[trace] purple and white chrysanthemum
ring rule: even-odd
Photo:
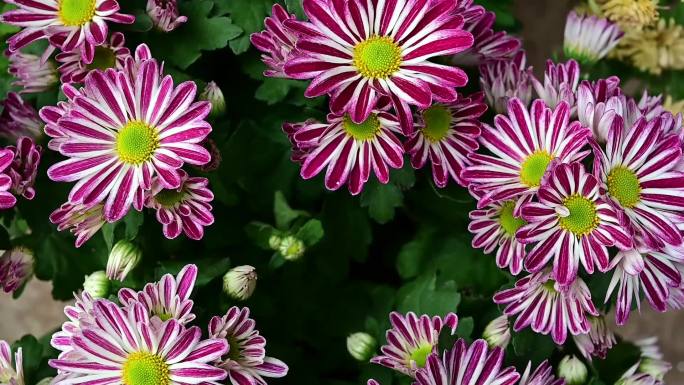
[[[642,117],[631,127],[626,127],[619,122],[622,118],[617,116],[609,132],[605,152],[596,149],[594,172],[603,184],[612,202],[623,211],[625,224],[650,246],[657,249],[666,244],[676,246],[681,245],[683,238],[676,224],[680,221],[677,217],[684,209],[684,174],[676,168],[682,157],[682,141],[674,134],[666,133],[664,127],[673,116],[667,113],[649,121]]]
[[[23,360],[22,347],[18,348],[14,355],[14,361],[12,358],[12,351],[10,345],[4,340],[0,340],[0,380],[3,384],[14,385],[24,385]]]
[[[79,96],[81,91],[70,84],[62,84],[62,90],[68,101],[60,101],[54,106],[44,106],[39,112],[39,116],[45,124],[43,130],[46,135],[51,138],[48,143],[48,148],[54,151],[58,151],[62,143],[68,139],[67,133],[66,135],[60,127],[59,120],[73,107],[76,96]]]
[[[517,231],[516,236],[521,243],[528,244],[537,243],[525,259],[525,268],[532,273],[542,270],[552,261],[554,279],[561,285],[569,285],[577,276],[580,262],[588,274],[593,274],[596,269],[602,273],[610,269],[610,259],[608,248],[614,246],[624,250],[633,247],[631,233],[620,224],[620,213],[601,195],[599,181],[592,175],[586,172],[581,162],[571,164],[559,164],[554,167],[537,193],[538,201],[525,203],[521,208],[521,216],[529,223]]]
[[[74,294],[75,299],[74,304],[65,306],[64,313],[69,320],[63,323],[60,331],[54,333],[51,338],[51,346],[60,351],[59,359],[67,356],[73,349],[72,338],[80,332],[82,325],[91,324],[95,322],[94,315],[94,305],[95,299],[84,290],[80,295]]]
[[[494,202],[500,202],[522,197],[521,203],[531,198],[538,189],[552,161],[563,163],[570,163],[583,159],[590,151],[581,151],[592,132],[576,121],[570,122],[570,107],[566,102],[562,102],[554,109],[548,108],[543,100],[535,100],[529,112],[521,100],[515,98],[510,100],[508,107],[508,116],[497,115],[494,120],[495,128],[483,123],[480,143],[494,155],[473,154],[471,158],[473,165],[466,168],[462,174],[463,178],[472,183],[471,188],[482,196],[478,201],[478,209],[482,209]]]
[[[382,355],[371,358],[371,362],[390,368],[413,377],[419,369],[425,367],[429,355],[437,352],[437,346],[439,342],[439,336],[443,328],[447,328],[453,336],[458,324],[457,314],[449,313],[444,317],[435,316],[431,318],[427,315],[418,316],[412,312],[402,315],[394,311],[390,315],[391,329],[387,330],[386,335],[387,344],[381,347]]]
[[[360,124],[368,120],[383,94],[392,100],[405,133],[410,134],[413,128],[410,104],[426,110],[434,101],[445,103],[455,101],[457,97],[455,88],[467,84],[467,75],[459,68],[433,63],[428,59],[460,53],[473,45],[473,35],[463,29],[463,17],[456,12],[457,2],[450,0],[411,0],[399,2],[384,1],[370,2],[352,1],[336,2],[332,0],[303,0],[303,8],[310,22],[287,20],[286,25],[301,34],[296,45],[298,55],[287,62],[284,69],[287,76],[298,79],[314,79],[304,94],[309,97],[331,94],[330,109],[338,115],[348,114],[352,122]]]
[[[633,124],[641,115],[638,106],[634,100],[622,94],[620,87],[620,79],[614,76],[604,79],[600,79],[594,82],[587,81],[583,81],[578,88],[577,95],[577,111],[578,119],[583,126],[591,128],[595,139],[600,143],[605,143],[611,126],[614,122],[614,118],[617,114],[623,118],[619,123]]]
[[[0,209],[8,209],[15,206],[17,199],[10,191],[13,182],[11,177],[8,174],[14,159],[14,153],[11,149],[5,148],[4,149],[0,148]]]
[[[575,59],[582,63],[594,63],[603,58],[617,45],[624,34],[617,24],[606,19],[591,15],[579,15],[575,11],[571,11],[568,15],[565,27],[564,38],[564,53],[567,58]]]
[[[249,317],[249,308],[231,307],[223,317],[212,317],[209,326],[209,335],[213,338],[227,341],[230,346],[226,355],[219,359],[217,366],[227,371],[230,382],[234,385],[244,385],[248,384],[261,385],[267,385],[264,377],[271,378],[277,378],[284,377],[288,371],[288,366],[283,362],[273,357],[266,356],[266,339],[259,334],[254,320]]]
[[[104,216],[102,203],[90,207],[80,204],[74,205],[68,202],[63,204],[48,217],[52,223],[57,225],[58,231],[62,231],[67,229],[76,236],[75,246],[80,247],[95,234],[99,231],[102,226],[106,223]]]
[[[617,287],[616,312],[616,324],[623,325],[628,321],[634,300],[639,310],[641,301],[640,294],[642,291],[652,308],[664,313],[668,308],[668,301],[671,292],[677,290],[682,284],[682,276],[680,268],[684,262],[684,252],[679,248],[668,248],[662,251],[649,250],[641,246],[640,248],[619,252],[611,265],[614,269],[613,276],[607,291],[606,298],[606,303]]]
[[[6,293],[11,293],[19,289],[33,276],[34,268],[34,255],[32,251],[24,247],[14,247],[3,252],[0,256],[0,288]]]
[[[57,71],[54,64],[50,61],[44,62],[38,56],[17,51],[15,52],[6,52],[10,62],[8,71],[16,80],[11,84],[22,89],[18,93],[39,93],[48,90],[57,84],[59,80]]]
[[[185,16],[180,15],[177,2],[176,0],[148,0],[146,8],[148,16],[150,17],[155,28],[163,32],[170,32],[177,28],[189,19]]]
[[[596,317],[589,317],[589,321],[591,325],[590,333],[577,335],[573,336],[574,341],[579,351],[586,359],[591,361],[593,356],[594,357],[605,359],[609,350],[617,343],[614,333],[607,324],[603,315]]]
[[[543,83],[533,76],[531,81],[539,98],[543,99],[549,107],[554,108],[561,102],[565,101],[574,112],[575,104],[575,95],[579,82],[581,73],[579,64],[574,60],[567,61],[569,62],[556,64],[552,61],[548,59]]]
[[[145,206],[156,210],[156,218],[163,226],[163,235],[169,239],[173,239],[183,233],[191,239],[198,240],[204,236],[204,228],[214,223],[211,202],[214,198],[212,191],[207,187],[209,182],[206,178],[196,177],[189,177],[185,172],[181,170],[181,185],[175,189],[165,189],[158,179],[153,179],[151,191],[146,191]]]
[[[35,198],[35,190],[34,186],[41,158],[42,151],[42,147],[35,144],[34,140],[28,137],[22,137],[18,139],[16,146],[9,146],[8,149],[12,150],[15,155],[12,164],[6,172],[12,180],[11,192],[18,196],[22,196],[29,200]]]
[[[117,0],[8,0],[18,8],[0,15],[0,21],[19,27],[23,27],[21,31],[9,38],[8,42],[10,51],[15,52],[37,40],[47,38],[52,46],[43,54],[44,62],[56,47],[65,52],[80,51],[86,63],[92,63],[95,52],[95,48],[105,43],[108,33],[108,22],[127,24],[132,24],[136,18],[132,15],[119,13],[120,7]]]
[[[258,50],[262,52],[261,59],[268,68],[264,72],[264,76],[271,77],[287,77],[284,71],[284,64],[296,53],[295,46],[299,35],[284,25],[289,20],[297,20],[293,14],[289,14],[280,4],[273,4],[271,15],[264,20],[265,30],[257,33],[253,33],[250,37],[250,41]]]
[[[453,56],[453,63],[463,65],[478,65],[490,61],[495,61],[511,59],[520,48],[522,44],[519,39],[507,34],[505,31],[494,31],[493,26],[497,16],[494,12],[486,11],[481,5],[474,5],[472,0],[460,1],[459,7],[457,12],[464,17],[464,29],[472,34],[474,38],[474,43],[472,47],[465,51]]]
[[[166,274],[157,282],[146,284],[142,291],[136,292],[128,288],[122,288],[118,294],[119,302],[126,307],[133,307],[137,304],[141,304],[153,322],[175,319],[180,325],[185,325],[195,319],[192,309],[194,302],[190,299],[197,277],[198,270],[196,265],[186,265],[178,274],[175,278],[172,274]]]
[[[532,361],[528,362],[525,370],[521,377],[520,381],[517,385],[565,385],[565,379],[555,377],[553,368],[546,359],[532,372]]]
[[[517,275],[523,270],[523,263],[527,255],[526,246],[516,238],[516,232],[528,222],[513,213],[519,205],[515,200],[509,200],[498,203],[491,203],[487,208],[471,211],[469,215],[470,221],[468,229],[473,235],[472,248],[482,248],[485,253],[489,254],[496,250],[496,263],[499,268],[508,268],[513,275]]]
[[[663,113],[667,112],[663,104],[664,102],[664,97],[662,94],[654,95],[649,95],[648,90],[644,90],[644,91],[637,105],[640,113],[648,120],[650,120],[656,117],[663,115]]]
[[[533,331],[542,334],[551,334],[556,344],[563,344],[567,338],[568,332],[573,335],[589,333],[591,325],[586,315],[599,316],[593,303],[589,289],[585,282],[579,277],[569,285],[563,286],[554,281],[550,271],[540,271],[518,280],[513,288],[500,291],[494,295],[494,302],[506,306],[504,313],[509,316],[518,315],[512,329],[517,332],[531,325]]]
[[[430,354],[425,368],[416,373],[416,385],[470,384],[487,385],[514,385],[521,376],[513,366],[503,368],[504,350],[498,347],[489,350],[485,340],[480,339],[473,342],[469,347],[463,339],[458,339],[454,344],[453,348],[445,351],[442,355],[435,353]]]
[[[195,102],[196,84],[188,81],[174,87],[172,77],[162,75],[160,65],[153,58],[138,63],[134,60],[124,72],[112,69],[92,71],[85,80],[85,87],[69,101],[65,114],[57,121],[60,137],[59,152],[71,158],[51,166],[47,176],[56,181],[77,182],[69,194],[69,203],[90,206],[104,201],[105,218],[110,222],[120,220],[132,206],[140,212],[144,203],[144,191],[152,188],[152,179],[156,175],[165,188],[178,188],[182,181],[180,170],[184,163],[203,165],[210,161],[210,154],[201,144],[212,128],[204,119],[212,109],[208,102]],[[138,64],[140,68],[130,68]]]
[[[487,63],[480,66],[480,80],[481,86],[486,96],[488,104],[493,108],[496,113],[506,114],[510,98],[519,98],[525,106],[528,106],[532,97],[532,86],[531,82],[532,74],[532,67],[527,67],[525,51],[520,50],[514,57],[510,59]]]
[[[27,136],[33,138],[39,138],[42,134],[42,129],[44,125],[35,109],[27,102],[23,101],[20,95],[13,92],[9,92],[6,99],[0,103],[4,107],[0,117],[0,136],[12,141],[16,141],[23,136]]]
[[[418,114],[416,120],[416,129],[405,144],[406,151],[410,154],[412,166],[417,169],[422,168],[429,160],[431,165],[434,183],[439,187],[445,187],[450,178],[463,186],[467,186],[467,182],[461,178],[461,173],[465,166],[470,164],[469,156],[479,148],[477,139],[480,135],[480,123],[479,119],[488,108],[483,102],[484,94],[480,92],[467,97],[459,96],[456,102],[445,104],[436,104]]]
[[[62,374],[51,382],[56,385],[83,384],[119,384],[134,385],[157,384],[173,385],[196,384],[208,384],[219,385],[226,377],[226,371],[212,364],[228,351],[228,341],[216,338],[202,339],[201,330],[197,327],[186,328],[175,319],[170,319],[157,325],[153,325],[142,304],[136,303],[126,308],[121,308],[108,300],[97,300],[94,304],[94,322],[84,324],[71,338],[72,351],[57,359],[50,360],[49,364]]]
[[[123,69],[127,58],[131,55],[130,50],[124,46],[125,42],[124,34],[117,32],[112,34],[108,41],[102,45],[95,48],[94,58],[91,64],[86,64],[79,52],[62,52],[56,55],[56,60],[61,63],[58,69],[60,73],[60,81],[63,83],[82,83],[89,72],[96,69],[101,70],[105,70],[109,68]]]
[[[346,184],[353,195],[360,194],[372,171],[381,183],[388,183],[391,168],[402,168],[404,160],[404,147],[397,136],[401,131],[399,121],[395,116],[384,110],[373,110],[370,116],[360,124],[354,123],[348,115],[344,116],[329,114],[327,125],[310,121],[300,124],[285,124],[284,130],[296,131],[289,135],[295,146],[293,158],[302,158],[301,177],[305,179],[313,178],[327,167],[325,178],[325,186],[330,190],[336,190]]]

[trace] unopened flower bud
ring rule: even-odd
[[[298,260],[304,253],[306,248],[303,242],[299,239],[293,236],[288,236],[283,238],[281,242],[279,247],[279,251],[284,258],[291,261]]]
[[[280,246],[283,240],[280,236],[276,235],[271,235],[271,237],[269,239],[269,247],[273,250],[279,250],[280,248]]]
[[[224,275],[223,286],[225,293],[234,299],[243,301],[251,297],[255,289],[257,281],[257,274],[254,267],[247,265],[233,267],[231,270]]]
[[[200,95],[200,100],[209,101],[212,105],[211,113],[211,117],[216,118],[221,116],[225,113],[226,109],[226,105],[223,93],[216,83],[211,80]]]
[[[114,280],[123,281],[131,270],[135,268],[140,261],[142,256],[142,251],[137,246],[126,240],[121,240],[114,245],[109,255],[106,272],[108,278]]]
[[[364,332],[358,332],[352,334],[347,337],[347,349],[350,355],[355,359],[359,361],[368,361],[375,353],[377,345],[375,338]]]
[[[4,252],[0,257],[0,288],[6,293],[11,293],[23,286],[33,274],[34,268],[34,259],[33,252],[29,249],[22,247],[15,247]]]
[[[558,369],[558,376],[565,379],[567,385],[582,385],[587,381],[588,371],[586,365],[580,360],[573,355],[564,357],[559,364]]]
[[[105,272],[103,271],[97,271],[86,277],[83,286],[84,291],[91,295],[94,299],[103,298],[108,296],[110,288],[110,282]]]
[[[491,348],[498,347],[505,349],[508,345],[511,339],[511,334],[508,319],[505,315],[496,318],[487,325],[483,333],[483,337]]]
[[[39,381],[36,385],[49,385],[51,382],[53,378],[51,377],[47,377]]]

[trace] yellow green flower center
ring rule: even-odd
[[[568,211],[568,216],[559,215],[559,223],[561,228],[571,232],[577,236],[582,236],[590,233],[598,226],[599,220],[596,208],[594,202],[583,196],[576,194],[564,199],[563,205]]]
[[[359,124],[355,123],[347,116],[344,119],[342,124],[343,128],[347,134],[351,136],[357,140],[369,140],[374,138],[380,130],[381,127],[380,122],[376,115],[372,114],[363,122]]]
[[[242,350],[240,344],[236,337],[232,335],[231,335],[226,338],[228,339],[227,340],[229,345],[228,358],[234,361],[240,361],[242,357],[241,358]]]
[[[137,352],[129,355],[123,366],[122,375],[122,381],[124,385],[168,385],[171,383],[170,376],[170,371],[168,366],[160,356],[145,352]]]
[[[93,62],[87,66],[87,70],[92,70],[96,69],[101,70],[105,70],[109,68],[114,68],[116,64],[116,57],[115,52],[110,48],[101,46],[97,46],[95,50]]]
[[[539,186],[544,175],[549,165],[554,157],[547,152],[539,149],[527,157],[522,163],[520,171],[520,177],[522,182],[529,187],[535,187]]]
[[[410,356],[410,360],[415,362],[418,367],[424,367],[426,363],[427,358],[433,349],[432,345],[428,343],[424,343],[418,347],[412,352]]]
[[[96,0],[59,0],[59,9],[58,11],[61,22],[66,26],[81,26],[92,20],[93,17],[96,11]]]
[[[372,36],[371,37],[357,44],[354,48],[353,59],[353,63],[361,75],[367,78],[388,78],[399,70],[402,60],[401,49],[390,36]]]
[[[452,120],[452,115],[448,108],[438,105],[436,105],[429,108],[423,112],[423,117],[425,125],[422,129],[423,134],[432,142],[437,142],[443,139],[447,134],[451,126]]]
[[[543,285],[543,288],[547,290],[548,292],[552,293],[556,293],[555,285],[555,281],[551,280],[547,280]]]
[[[159,145],[159,140],[157,130],[140,121],[132,121],[121,128],[116,137],[116,151],[119,157],[123,162],[137,165],[148,161],[152,156]]]
[[[174,315],[164,312],[160,312],[158,316],[162,321],[166,321],[174,317],[172,316]]]
[[[518,229],[528,223],[525,220],[519,217],[515,217],[513,213],[515,206],[515,201],[506,201],[503,205],[500,211],[499,216],[499,222],[501,226],[504,230],[506,234],[511,237],[514,237]]]
[[[630,208],[634,207],[640,200],[641,187],[637,175],[632,171],[624,167],[616,167],[609,173],[607,182],[608,188],[608,193],[617,200],[623,207]]]
[[[165,207],[174,207],[178,203],[182,201],[185,196],[185,192],[183,188],[179,189],[164,189],[158,192],[153,198],[160,204]]]

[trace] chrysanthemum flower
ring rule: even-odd
[[[9,149],[0,149],[0,209],[8,209],[14,206],[17,201],[16,197],[9,191],[12,186],[12,180],[8,173],[14,159],[14,152]]]
[[[641,30],[628,30],[618,46],[613,52],[617,58],[628,61],[637,68],[655,75],[661,74],[665,70],[679,70],[684,69],[684,27],[672,19],[660,19],[654,27]]]
[[[496,263],[499,268],[508,268],[513,275],[517,275],[522,271],[524,260],[527,254],[525,245],[516,239],[516,232],[528,222],[513,213],[520,202],[509,200],[498,203],[493,203],[484,209],[471,211],[469,215],[471,222],[467,228],[473,235],[472,248],[482,248],[485,253],[489,254],[496,250]]]
[[[684,99],[678,99],[680,100],[673,99],[672,95],[667,95],[663,101],[662,104],[663,109],[673,114],[679,114],[684,113]]]
[[[221,380],[226,378],[226,371],[211,364],[229,350],[227,341],[213,338],[202,340],[201,331],[198,327],[186,328],[174,319],[170,319],[156,326],[152,325],[141,303],[123,309],[108,300],[97,300],[94,305],[94,314],[96,322],[83,325],[82,329],[72,337],[73,354],[49,361],[50,365],[63,375],[52,381],[56,385],[66,385],[76,383],[94,383],[140,385],[156,384],[169,385],[194,384],[208,384],[219,385]]]
[[[14,247],[9,250],[4,251],[0,257],[0,287],[6,293],[12,293],[21,287],[32,277],[34,270],[34,255],[32,251],[24,247]]]
[[[163,32],[169,32],[177,28],[189,19],[185,16],[180,16],[178,6],[176,0],[148,0],[146,8],[148,14],[155,28]]]
[[[6,99],[0,103],[4,108],[0,116],[0,136],[1,136],[11,141],[15,141],[24,135],[32,138],[39,138],[42,134],[43,124],[36,111],[28,102],[23,101],[20,95],[13,92],[9,92]]]
[[[225,293],[235,300],[243,301],[251,297],[256,287],[258,277],[255,268],[249,265],[241,265],[233,268],[226,273],[223,278],[223,288]]]
[[[453,62],[457,64],[468,65],[477,65],[489,61],[493,61],[504,60],[512,58],[522,45],[520,40],[502,31],[494,32],[493,27],[496,17],[494,12],[486,11],[481,5],[473,5],[471,0],[460,1],[458,12],[464,17],[464,29],[473,34],[474,40],[473,46],[467,50],[453,56]],[[468,14],[472,14],[472,17],[467,17]]]
[[[642,248],[619,252],[613,262],[614,273],[606,294],[606,302],[609,300],[616,288],[618,289],[616,303],[616,324],[623,325],[628,321],[634,300],[639,310],[641,299],[639,293],[643,292],[651,306],[655,309],[662,312],[666,311],[668,307],[667,301],[672,290],[676,290],[682,283],[682,276],[679,270],[679,265],[684,264],[684,253],[680,250],[668,248],[664,251],[654,251]]]
[[[641,29],[654,23],[658,18],[659,0],[598,0],[602,13],[611,20],[619,24],[623,30]]]
[[[253,33],[250,37],[250,41],[258,50],[262,52],[262,61],[269,67],[264,72],[264,76],[271,77],[287,77],[284,71],[284,65],[293,55],[295,51],[295,46],[299,35],[285,25],[287,20],[297,20],[293,14],[288,14],[286,10],[279,4],[273,4],[271,16],[266,18],[264,22],[266,30],[257,33]]]
[[[117,32],[109,37],[109,41],[95,48],[94,58],[91,64],[86,64],[79,52],[63,52],[56,55],[56,60],[61,63],[58,69],[61,75],[59,80],[63,83],[82,83],[89,72],[95,69],[104,70],[111,68],[123,69],[127,57],[131,55],[130,50],[124,46],[125,42],[124,34]]]
[[[627,224],[650,246],[658,248],[665,244],[678,245],[682,244],[682,236],[676,225],[676,213],[684,210],[684,200],[680,197],[684,187],[684,173],[675,170],[682,156],[682,143],[675,135],[664,133],[663,127],[672,116],[666,113],[662,116],[648,121],[644,118],[639,118],[633,127],[626,127],[622,124],[614,124],[609,133],[605,152],[595,151],[596,155],[594,172],[603,183],[612,202],[623,210]]]
[[[190,177],[181,169],[181,185],[174,189],[165,189],[157,177],[153,180],[151,190],[146,191],[145,206],[156,210],[156,218],[163,226],[163,233],[169,240],[177,237],[183,232],[189,239],[200,240],[204,234],[204,228],[214,223],[211,202],[214,198],[212,191],[207,187],[209,182],[206,178]]]
[[[416,385],[466,384],[493,385],[514,385],[521,376],[512,366],[503,368],[504,350],[499,348],[488,349],[486,341],[480,339],[473,342],[469,347],[463,339],[458,339],[451,350],[447,350],[441,355],[434,353],[428,357],[426,367],[416,373]]]
[[[10,191],[17,196],[22,196],[29,200],[35,198],[35,191],[34,186],[41,158],[42,147],[35,144],[34,140],[28,137],[22,137],[18,139],[16,146],[7,147],[14,152],[15,156],[13,161],[7,172],[12,180],[12,185]]]
[[[520,51],[511,59],[503,60],[487,63],[480,67],[480,80],[481,86],[486,96],[488,104],[493,108],[496,113],[506,113],[508,105],[510,99],[517,98],[521,100],[525,106],[528,106],[532,96],[532,87],[531,83],[532,73],[532,67],[527,67],[526,62],[526,55],[524,51]]]
[[[211,132],[211,127],[204,119],[212,109],[208,102],[193,102],[197,88],[193,82],[184,82],[174,89],[172,77],[161,75],[159,64],[153,59],[142,61],[135,78],[114,69],[92,71],[85,80],[85,87],[68,104],[67,111],[57,123],[62,135],[59,151],[70,159],[54,164],[48,171],[48,176],[55,181],[79,181],[70,192],[69,201],[73,204],[84,204],[88,206],[103,202],[105,217],[110,223],[119,220],[128,212],[131,206],[140,211],[144,202],[144,192],[152,187],[152,178],[156,175],[165,188],[178,188],[182,182],[182,176],[178,169],[185,163],[200,165],[208,163],[211,155],[199,144]]]
[[[14,355],[14,365],[12,358],[12,351],[10,345],[4,340],[0,340],[0,380],[3,384],[14,385],[24,385],[23,364],[23,359],[22,348],[18,348]]]
[[[482,209],[494,202],[501,202],[520,197],[527,200],[538,190],[551,162],[570,163],[583,159],[589,152],[582,150],[591,134],[590,130],[581,126],[579,122],[570,122],[570,107],[566,102],[562,102],[554,109],[549,108],[542,100],[535,100],[529,112],[521,100],[515,98],[510,100],[508,108],[508,116],[499,115],[494,118],[495,128],[484,124],[479,142],[494,155],[474,154],[471,157],[473,164],[464,170],[462,177],[472,183],[471,188],[482,195],[478,202],[478,209]]]
[[[80,51],[86,63],[92,63],[96,47],[104,44],[108,33],[108,27],[107,22],[130,24],[136,19],[133,15],[119,13],[119,3],[115,0],[11,0],[18,8],[0,15],[0,21],[5,23],[24,28],[8,39],[10,52],[15,52],[36,40],[48,38],[52,46],[60,49],[65,52]],[[43,58],[47,58],[54,49],[48,49]]]
[[[648,90],[644,90],[644,91],[637,105],[638,108],[642,115],[648,120],[652,119],[659,116],[668,111],[663,106],[663,94],[649,95]]]
[[[540,188],[537,194],[538,202],[528,202],[521,207],[521,216],[529,223],[517,231],[516,236],[521,243],[527,244],[536,243],[535,247],[530,251],[525,261],[525,268],[532,273],[542,270],[552,259],[554,279],[561,285],[568,285],[576,278],[580,262],[588,274],[593,274],[596,268],[602,273],[610,269],[610,260],[608,247],[617,247],[623,250],[631,248],[633,244],[630,233],[621,225],[619,212],[600,194],[599,181],[592,175],[586,172],[582,163],[558,164],[550,173],[545,184]]]
[[[624,34],[616,24],[608,20],[591,15],[578,15],[575,11],[571,11],[567,17],[564,35],[564,52],[566,57],[575,59],[582,63],[594,63],[603,58],[616,46]]]
[[[86,292],[82,292],[80,295],[74,294],[75,299],[74,304],[65,306],[64,312],[69,321],[64,322],[61,330],[53,334],[51,338],[51,346],[62,352],[59,357],[63,357],[73,350],[72,337],[80,332],[82,324],[94,323],[94,304],[95,300]]]
[[[451,0],[414,0],[398,3],[350,1],[335,3],[331,0],[303,0],[303,8],[310,22],[288,21],[286,25],[303,34],[296,43],[298,55],[287,62],[284,69],[287,76],[299,79],[314,79],[304,94],[309,97],[331,94],[331,110],[338,115],[348,114],[353,123],[362,124],[370,118],[381,94],[391,98],[406,134],[410,134],[413,128],[412,116],[409,105],[415,105],[422,109],[428,108],[433,101],[454,102],[457,96],[455,88],[467,84],[467,75],[459,68],[431,63],[429,58],[456,54],[472,46],[474,36],[463,29],[463,18],[455,12],[457,3]]]
[[[117,280],[123,282],[127,276],[139,263],[142,257],[142,250],[134,244],[125,239],[118,241],[112,248],[107,259],[106,274],[110,280]]]
[[[47,90],[56,85],[59,81],[57,71],[54,64],[50,61],[44,62],[38,56],[17,51],[15,52],[6,52],[10,62],[8,71],[17,79],[12,84],[17,87],[21,88],[20,93],[39,93]]]
[[[303,161],[300,175],[305,179],[313,178],[327,167],[325,178],[325,186],[330,190],[336,190],[346,184],[353,195],[359,194],[368,180],[372,170],[381,183],[388,183],[390,168],[402,168],[404,149],[397,135],[401,131],[398,119],[385,110],[373,110],[372,114],[360,124],[354,123],[348,115],[344,116],[328,114],[328,124],[321,124],[310,121],[298,125],[286,124],[286,129],[297,130],[290,136],[296,147],[294,157],[301,157]]]
[[[109,295],[111,288],[111,280],[107,277],[106,272],[102,270],[99,270],[85,276],[82,286],[84,291],[96,299],[107,298]]]
[[[65,203],[50,215],[50,221],[57,226],[58,231],[62,231],[67,229],[76,236],[75,246],[80,247],[95,234],[99,231],[102,226],[106,223],[103,211],[103,205],[99,204],[89,207],[81,204],[75,205],[69,203]]]
[[[642,114],[634,100],[623,95],[620,86],[620,80],[616,77],[610,77],[606,79],[600,79],[594,82],[584,81],[579,85],[577,93],[577,111],[578,119],[583,126],[591,128],[595,139],[600,143],[605,143],[612,124],[625,124],[625,122],[635,122]],[[622,118],[619,123],[613,120],[616,115],[620,115]]]
[[[393,311],[389,316],[393,328],[386,331],[387,344],[381,347],[382,354],[371,359],[371,362],[390,368],[413,377],[418,369],[425,367],[429,354],[436,353],[440,334],[445,326],[453,334],[458,326],[458,318],[456,314],[450,312],[444,317],[435,316],[431,319],[427,314],[419,317],[414,312],[409,312],[405,316]]]
[[[156,320],[165,321],[171,319],[175,319],[180,325],[185,325],[195,319],[192,309],[194,303],[190,298],[197,276],[198,270],[196,265],[186,265],[175,277],[170,274],[166,274],[157,282],[146,284],[142,291],[136,292],[128,288],[122,288],[118,294],[119,302],[126,307],[134,307],[137,303],[142,304],[146,312],[153,321]]]
[[[487,105],[483,103],[484,93],[477,93],[467,97],[459,96],[456,102],[445,104],[436,104],[418,114],[416,120],[416,130],[409,138],[405,145],[406,151],[410,154],[412,166],[417,169],[422,168],[429,159],[432,168],[433,180],[438,187],[445,187],[450,178],[463,186],[467,186],[467,182],[460,175],[465,166],[470,164],[469,155],[479,148],[477,140],[480,134],[480,123],[479,119],[487,109]]]
[[[265,356],[266,339],[259,334],[254,320],[249,317],[249,308],[231,307],[223,317],[212,317],[209,326],[209,334],[212,338],[226,340],[230,346],[226,356],[222,357],[218,362],[218,367],[225,369],[228,373],[228,377],[233,385],[256,384],[267,385],[263,377],[272,378],[284,377],[288,371],[288,366],[283,362],[273,357]]]
[[[490,322],[485,328],[482,336],[487,342],[490,348],[497,347],[504,349],[507,347],[511,340],[511,331],[507,316],[501,315]]]
[[[556,64],[552,61],[548,59],[543,83],[533,76],[531,81],[538,96],[545,101],[549,107],[554,108],[561,102],[564,101],[574,110],[575,104],[575,96],[580,78],[580,65],[574,60],[570,60],[565,63],[560,63]]]
[[[588,317],[591,327],[589,333],[572,336],[579,351],[586,359],[591,361],[593,356],[594,357],[605,359],[609,350],[617,343],[614,333],[607,324],[603,315],[596,317]]]
[[[589,333],[591,325],[586,315],[598,316],[598,312],[592,302],[589,289],[585,282],[579,277],[569,285],[563,287],[553,280],[551,271],[540,271],[518,280],[513,288],[501,291],[494,295],[494,303],[506,305],[504,313],[509,316],[518,315],[513,328],[517,332],[531,325],[533,331],[542,334],[551,334],[556,344],[563,344],[567,338],[568,332],[573,335]]]
[[[532,361],[528,362],[525,370],[521,377],[520,381],[517,385],[565,385],[565,379],[555,377],[553,368],[546,359],[532,372]]]

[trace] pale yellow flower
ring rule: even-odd
[[[654,27],[641,30],[628,30],[618,46],[613,52],[612,56],[629,62],[636,67],[643,71],[647,71],[653,74],[659,74],[664,70],[677,70],[684,69],[684,27],[676,23],[674,19],[667,20],[661,19]]]
[[[672,96],[668,95],[667,95],[663,103],[663,108],[668,111],[674,114],[680,113],[684,113],[684,100],[673,100]]]
[[[659,15],[658,9],[659,7],[658,0],[595,0],[604,16],[618,24],[625,32],[633,29],[641,29],[655,23]]]

